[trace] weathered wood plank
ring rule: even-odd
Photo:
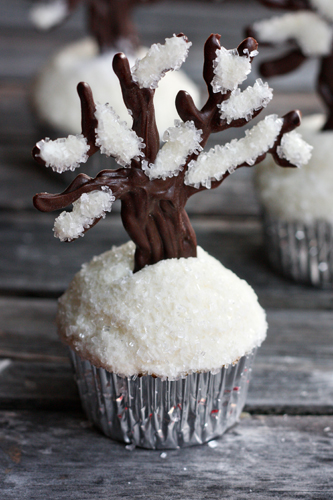
[[[269,336],[258,352],[247,402],[247,410],[254,413],[323,414],[333,414],[333,311],[268,310]],[[57,338],[55,325],[56,301],[49,299],[27,299],[1,298],[0,303],[1,330],[0,335],[0,408],[78,409],[80,405],[69,362],[66,349]]]
[[[80,414],[12,412],[1,412],[0,444],[1,484],[2,498],[19,500],[70,499],[88,500],[92,498],[125,499],[155,499],[161,497],[161,490],[164,500],[234,499],[279,500],[327,500],[333,496],[332,466],[333,417],[244,417],[236,427],[213,443],[215,447],[205,445],[183,450],[170,450],[163,453],[139,449],[129,452],[122,444],[111,441],[89,426]]]
[[[52,231],[54,216],[49,214],[41,214],[37,212],[29,214],[4,213],[0,215],[0,237],[2,242],[2,254],[0,260],[0,292],[9,294],[59,295],[66,288],[74,273],[78,271],[82,263],[90,260],[93,256],[109,249],[113,244],[117,245],[129,240],[121,224],[118,214],[111,215],[86,234],[84,238],[75,241],[70,244],[64,244],[54,239]],[[297,285],[279,276],[267,266],[262,245],[261,225],[257,220],[206,217],[208,218],[193,218],[193,224],[197,234],[199,244],[239,276],[249,282],[258,294],[260,301],[264,307],[294,308],[292,307],[331,309],[333,304],[333,291]]]

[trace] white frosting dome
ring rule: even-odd
[[[303,139],[313,146],[312,156],[308,164],[299,169],[291,168],[282,168],[276,165],[273,159],[269,155],[257,168],[256,179],[260,200],[264,207],[273,217],[288,221],[299,221],[311,224],[317,220],[324,220],[333,224],[333,131],[320,131],[325,122],[325,117],[319,114],[303,118],[302,124],[298,130],[302,135]]]
[[[86,82],[91,86],[95,102],[109,103],[118,115],[131,126],[132,120],[123,102],[119,81],[113,70],[112,65],[113,58],[116,52],[109,52],[99,56],[96,42],[91,38],[87,38],[67,46],[54,55],[44,67],[36,78],[32,92],[32,101],[36,112],[41,120],[65,133],[75,134],[81,132],[81,117],[80,102],[75,88],[80,81]],[[179,118],[175,106],[175,99],[179,90],[187,90],[198,105],[200,99],[198,87],[181,71],[167,73],[159,83],[154,100],[158,128],[162,132],[173,123],[174,119]],[[134,65],[136,58],[144,56],[147,49],[140,47],[135,57],[129,57],[130,66]]]
[[[95,365],[125,376],[140,374],[153,374],[162,378],[175,379],[197,371],[219,370],[223,365],[228,365],[261,344],[266,335],[267,326],[264,311],[258,303],[256,295],[250,286],[199,247],[197,258],[163,260],[136,273],[132,274],[135,246],[131,241],[123,245],[94,258],[77,273],[66,292],[59,300],[58,325],[61,338],[80,354]]]

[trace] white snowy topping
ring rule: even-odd
[[[333,4],[332,0],[310,0],[310,3],[312,6],[314,8],[325,17],[326,17],[331,21],[333,21]]]
[[[95,219],[104,218],[106,212],[110,212],[115,198],[112,194],[112,192],[107,186],[103,186],[101,191],[93,191],[90,193],[84,193],[78,200],[73,203],[73,208],[72,212],[62,212],[59,217],[56,218],[54,225],[54,236],[58,238],[62,241],[70,241],[84,235],[84,230],[92,225]]]
[[[109,104],[102,105],[98,103],[96,106],[95,116],[98,121],[98,125],[95,131],[96,133],[96,145],[100,146],[101,153],[115,158],[118,164],[124,166],[128,165],[131,161],[133,159],[143,155],[141,150],[144,146],[142,139],[138,137],[136,133],[128,127],[127,123],[120,121],[119,117]]]
[[[237,49],[226,50],[222,45],[221,49],[216,49],[216,58],[214,61],[214,73],[215,75],[211,83],[214,92],[226,93],[230,90],[233,90],[245,80],[251,71],[251,62],[250,58],[256,56],[259,52],[254,51],[249,54],[242,56],[239,55]]]
[[[291,132],[283,135],[281,142],[281,145],[277,147],[277,153],[280,158],[285,158],[291,163],[299,167],[307,164],[311,158],[313,147],[303,140],[302,135],[294,131]]]
[[[185,184],[192,185],[197,188],[202,184],[205,188],[210,188],[212,179],[220,180],[226,172],[232,173],[238,166],[244,164],[253,165],[256,159],[270,149],[274,144],[283,124],[283,120],[275,115],[270,115],[253,127],[245,132],[245,137],[239,140],[235,139],[223,146],[217,145],[208,152],[201,153],[196,161],[191,161],[185,177]]]
[[[240,89],[233,90],[229,99],[218,105],[221,111],[221,118],[226,119],[228,124],[237,119],[244,118],[248,121],[251,119],[255,111],[263,107],[266,107],[273,97],[273,92],[267,83],[263,83],[261,79],[258,79],[255,83],[253,87],[249,86],[243,93]]]
[[[178,70],[181,66],[187,57],[189,49],[192,44],[187,41],[185,37],[178,37],[174,35],[172,38],[165,39],[165,44],[153,44],[147,53],[146,56],[136,62],[135,66],[131,70],[134,81],[138,83],[140,87],[149,88],[153,89],[157,87],[159,82],[166,72],[170,70]]]
[[[278,167],[269,156],[257,168],[256,181],[261,202],[272,217],[288,221],[298,221],[309,224],[315,223],[316,221],[323,220],[333,224],[333,156],[332,152],[333,136],[333,131],[320,131],[325,122],[324,115],[313,115],[302,119],[302,123],[299,130],[304,140],[313,146],[312,156],[309,162],[300,169]]]
[[[333,31],[327,22],[320,18],[316,13],[303,11],[293,13],[284,15],[280,17],[274,17],[268,20],[265,20],[254,23],[253,27],[261,42],[267,42],[282,43],[292,39],[296,40],[303,53],[307,56],[311,56],[326,55],[330,53],[333,39]]]
[[[151,179],[161,178],[165,179],[177,175],[181,171],[187,159],[192,153],[201,151],[200,141],[201,139],[202,131],[196,129],[193,121],[189,121],[185,123],[175,120],[175,126],[167,129],[164,134],[163,139],[165,143],[159,152],[154,163],[147,166],[147,162],[143,162],[143,168],[146,174]]]
[[[63,0],[57,0],[47,3],[35,3],[32,7],[30,13],[30,18],[33,24],[38,28],[42,30],[47,30],[60,23],[65,19],[68,14],[67,2]]]
[[[267,326],[264,312],[258,303],[256,295],[250,286],[198,247],[197,258],[168,259],[148,266],[133,275],[135,245],[130,242],[94,258],[90,263],[85,264],[73,280],[65,294],[60,298],[57,322],[62,339],[77,352],[96,366],[101,366],[112,372],[127,376],[142,374],[153,374],[162,378],[176,379],[190,373],[217,370],[236,361],[240,357],[261,344],[265,337]]]
[[[46,167],[51,167],[54,172],[61,173],[68,170],[75,170],[81,163],[85,163],[87,161],[88,157],[87,153],[90,148],[85,137],[82,135],[70,135],[66,138],[60,138],[54,141],[47,138],[37,143],[36,145],[40,150],[40,158],[45,161]]]

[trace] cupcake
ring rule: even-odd
[[[292,13],[255,23],[251,30],[260,40],[270,44],[282,43],[293,44],[292,50],[278,59],[261,64],[260,69],[263,76],[274,76],[290,72],[295,69],[310,57],[320,58],[320,67],[317,84],[317,88],[328,110],[327,116],[317,115],[306,117],[302,123],[301,131],[308,144],[312,146],[312,159],[298,172],[287,169],[278,169],[266,158],[263,164],[257,169],[256,183],[264,214],[265,239],[268,256],[273,266],[287,276],[301,283],[306,283],[321,287],[333,287],[333,200],[332,196],[333,184],[333,50],[333,7],[331,2],[312,1],[309,6],[307,2],[298,2],[297,8],[290,4],[289,8],[297,11]],[[310,148],[304,148],[299,163],[304,163],[304,159],[310,152]],[[263,2],[273,6],[276,2]]]
[[[148,3],[139,0],[135,2],[126,0],[88,0],[88,20],[91,36],[67,45],[50,58],[35,77],[31,94],[31,103],[38,120],[52,130],[67,134],[77,134],[81,128],[81,119],[80,104],[76,94],[76,86],[81,81],[88,82],[94,93],[95,99],[102,103],[109,102],[118,115],[130,125],[131,119],[126,108],[122,105],[121,92],[117,78],[112,69],[113,56],[120,51],[126,51],[131,65],[135,64],[136,60],[142,58],[147,49],[141,46],[131,16],[135,3]],[[156,117],[159,130],[163,131],[178,117],[174,103],[176,94],[180,88],[187,90],[199,104],[200,97],[198,88],[185,73],[181,72],[170,72],[163,81],[155,99]],[[70,0],[54,0],[48,3],[38,3],[33,6],[31,13],[32,22],[41,30],[47,30],[64,21],[72,12],[79,2]]]
[[[300,139],[295,147],[281,145],[283,140],[293,137],[293,130],[299,123],[299,113],[294,111],[281,118],[272,114],[247,131],[244,138],[203,152],[210,133],[245,124],[262,110],[271,98],[271,89],[260,81],[242,92],[238,88],[250,72],[252,59],[257,53],[257,42],[252,38],[245,39],[236,49],[228,50],[220,46],[220,35],[211,35],[204,46],[204,76],[208,89],[208,100],[201,110],[196,107],[190,95],[184,91],[178,92],[176,104],[180,119],[164,133],[164,146],[159,150],[159,138],[154,116],[153,100],[155,89],[166,71],[182,65],[190,45],[186,37],[181,34],[170,39],[156,51],[153,47],[131,70],[125,54],[116,54],[112,66],[119,79],[125,105],[132,112],[133,124],[131,130],[109,105],[95,105],[90,87],[82,82],[78,87],[82,108],[82,134],[52,141],[40,141],[32,152],[39,162],[60,172],[76,168],[99,149],[102,154],[114,157],[122,167],[116,170],[103,170],[93,179],[81,173],[62,194],[39,193],[33,201],[38,210],[51,211],[73,204],[72,212],[62,212],[55,221],[54,234],[63,241],[71,241],[81,236],[109,212],[116,198],[122,201],[121,219],[132,241],[104,253],[83,266],[59,301],[58,326],[61,339],[69,346],[83,406],[88,416],[107,436],[134,446],[156,449],[176,448],[203,443],[220,435],[237,421],[245,402],[253,358],[266,333],[265,314],[250,286],[197,246],[196,237],[185,209],[188,198],[200,191],[218,187],[238,167],[255,165],[270,152],[282,167],[290,166],[304,144]]]

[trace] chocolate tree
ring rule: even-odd
[[[81,173],[62,194],[39,193],[34,198],[34,206],[42,211],[52,211],[66,207],[73,203],[73,212],[64,212],[56,219],[55,235],[65,242],[81,236],[109,211],[114,200],[121,199],[121,216],[124,227],[136,246],[135,271],[164,259],[196,256],[196,236],[184,207],[188,199],[200,191],[218,187],[233,171],[244,166],[252,166],[263,160],[268,152],[281,167],[296,166],[305,159],[302,153],[307,146],[296,132],[292,132],[300,123],[300,113],[294,110],[280,119],[275,115],[268,116],[247,132],[244,138],[204,152],[203,149],[211,133],[220,132],[232,127],[241,127],[261,112],[272,97],[271,89],[260,80],[242,92],[238,88],[250,72],[252,59],[257,53],[257,42],[252,38],[245,39],[236,49],[227,50],[219,44],[220,35],[211,35],[205,43],[203,76],[208,88],[208,98],[202,109],[197,109],[190,95],[184,91],[179,92],[176,99],[176,107],[181,120],[167,130],[163,138],[166,142],[161,149],[155,119],[153,99],[158,82],[168,70],[178,68],[186,57],[190,44],[185,36],[181,34],[166,40],[165,45],[153,45],[145,57],[131,70],[124,54],[115,54],[113,67],[121,86],[124,102],[133,119],[132,129],[120,122],[110,106],[95,105],[90,87],[85,83],[79,83],[78,88],[82,112],[82,136],[70,136],[66,139],[39,141],[33,151],[33,156],[42,165],[50,166],[59,172],[77,167],[100,149],[103,154],[114,156],[123,168],[102,171],[93,179]]]
[[[317,90],[327,107],[328,115],[323,130],[333,130],[333,30],[332,26],[333,20],[333,2],[328,2],[324,0],[258,0],[263,4],[268,7],[293,11],[293,14],[258,22],[247,30],[247,34],[255,37],[262,43],[276,46],[280,42],[285,42],[290,46],[290,50],[282,56],[261,64],[259,70],[264,77],[270,77],[285,74],[293,71],[299,67],[309,58],[315,57],[320,60],[320,67],[317,80]]]

